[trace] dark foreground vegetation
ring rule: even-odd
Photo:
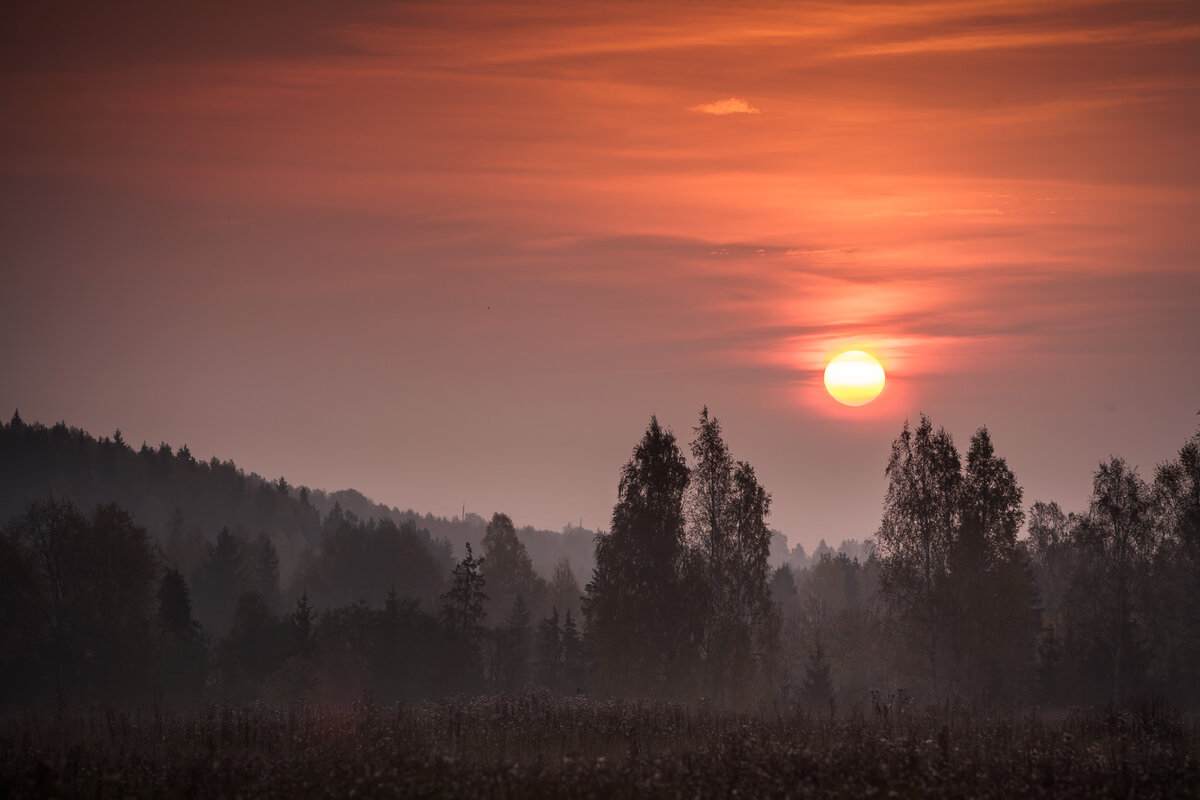
[[[1200,795],[1200,731],[1194,723],[1157,710],[1044,714],[1035,711],[992,713],[951,705],[920,711],[896,702],[857,709],[835,718],[798,709],[776,709],[740,714],[710,708],[638,701],[599,701],[534,694],[445,700],[416,707],[377,708],[368,700],[337,711],[310,707],[276,711],[263,706],[211,707],[184,714],[152,712],[10,718],[0,726],[0,782],[18,796],[103,797],[149,796],[166,797],[716,797],[1183,797]]]

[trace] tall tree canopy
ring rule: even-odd
[[[1135,468],[1130,468],[1122,458],[1114,457],[1099,466],[1094,476],[1089,523],[1084,529],[1086,542],[1099,563],[1101,579],[1106,583],[1115,602],[1109,612],[1111,636],[1112,680],[1113,701],[1118,703],[1123,697],[1123,669],[1127,668],[1134,637],[1132,617],[1136,584],[1152,556],[1153,538],[1150,489]]]
[[[91,701],[103,699],[148,700],[152,623],[157,568],[147,533],[125,512],[113,504],[97,506],[89,519],[68,502],[52,500],[33,502],[25,513],[12,520],[0,535],[6,579],[0,587],[0,619],[6,623],[0,661],[4,673],[0,682],[5,701],[21,698],[37,704],[57,695],[69,701]]]
[[[495,620],[501,620],[509,613],[517,599],[521,598],[527,606],[540,611],[546,594],[546,583],[534,570],[531,559],[523,542],[519,539],[512,521],[507,514],[495,513],[488,525],[482,542],[483,554],[482,574],[488,589],[488,599],[484,606],[487,616]]]
[[[922,415],[915,431],[907,423],[893,445],[886,471],[889,482],[878,539],[882,564],[881,587],[905,635],[908,653],[920,656],[911,665],[913,673],[924,681],[933,698],[945,691],[1000,697],[1025,692],[1033,671],[1032,654],[1040,623],[1033,580],[1017,547],[1017,534],[1024,519],[1021,490],[1007,462],[996,454],[988,429],[982,427],[973,435],[964,468],[950,434]]]
[[[683,499],[690,473],[673,435],[652,417],[648,428],[621,472],[610,532],[596,535],[596,561],[585,607],[589,635],[594,647],[599,684],[609,691],[625,690],[637,694],[663,693],[676,694],[683,690],[684,662],[688,648],[683,589],[680,573],[685,551]]]
[[[950,435],[942,428],[935,430],[928,417],[922,414],[915,432],[906,421],[899,437],[894,442],[885,473],[889,480],[883,516],[877,538],[883,569],[881,577],[882,587],[899,611],[909,637],[924,651],[926,678],[937,692],[938,650],[945,629],[938,594],[948,572],[950,555],[959,523],[959,500],[962,484],[959,455]]]
[[[756,668],[762,665],[772,645],[773,613],[770,597],[768,564],[771,534],[764,520],[769,512],[770,496],[757,481],[753,468],[745,462],[735,462],[724,440],[718,420],[703,407],[691,447],[694,461],[686,503],[691,543],[699,569],[693,571],[692,595],[701,601],[695,608],[703,614],[694,627],[700,631],[703,692],[723,703],[729,694],[744,695],[754,687]]]

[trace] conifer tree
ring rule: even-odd
[[[471,545],[466,543],[466,554],[454,569],[452,586],[449,591],[442,596],[442,618],[447,629],[451,634],[473,643],[477,644],[482,633],[485,616],[484,604],[488,596],[483,592],[486,582],[480,571],[485,559],[474,557]]]

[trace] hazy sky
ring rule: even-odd
[[[607,526],[619,472],[653,412],[686,443],[702,404],[720,419],[735,457],[751,461],[774,498],[772,524],[803,545],[870,536],[878,525],[889,445],[906,419],[925,411],[965,449],[972,431],[986,423],[1027,497],[1083,508],[1098,461],[1123,454],[1148,476],[1198,428],[1200,374],[1200,3],[1185,2],[611,3],[294,3],[286,16],[255,2],[145,3],[43,2],[0,13],[0,404],[30,420],[66,421],[102,436],[120,427],[131,442],[188,444],[196,456],[231,458],[247,470],[325,489],[356,487],[380,502],[440,514],[509,512],[518,524]],[[844,348],[868,349],[882,360],[890,381],[878,401],[855,410],[836,405],[820,384],[825,361]]]

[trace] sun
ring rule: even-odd
[[[851,406],[859,406],[869,403],[879,395],[885,385],[885,374],[881,363],[870,354],[862,351],[854,350],[841,353],[830,361],[824,373],[824,382],[827,390],[831,396],[843,404]]]

